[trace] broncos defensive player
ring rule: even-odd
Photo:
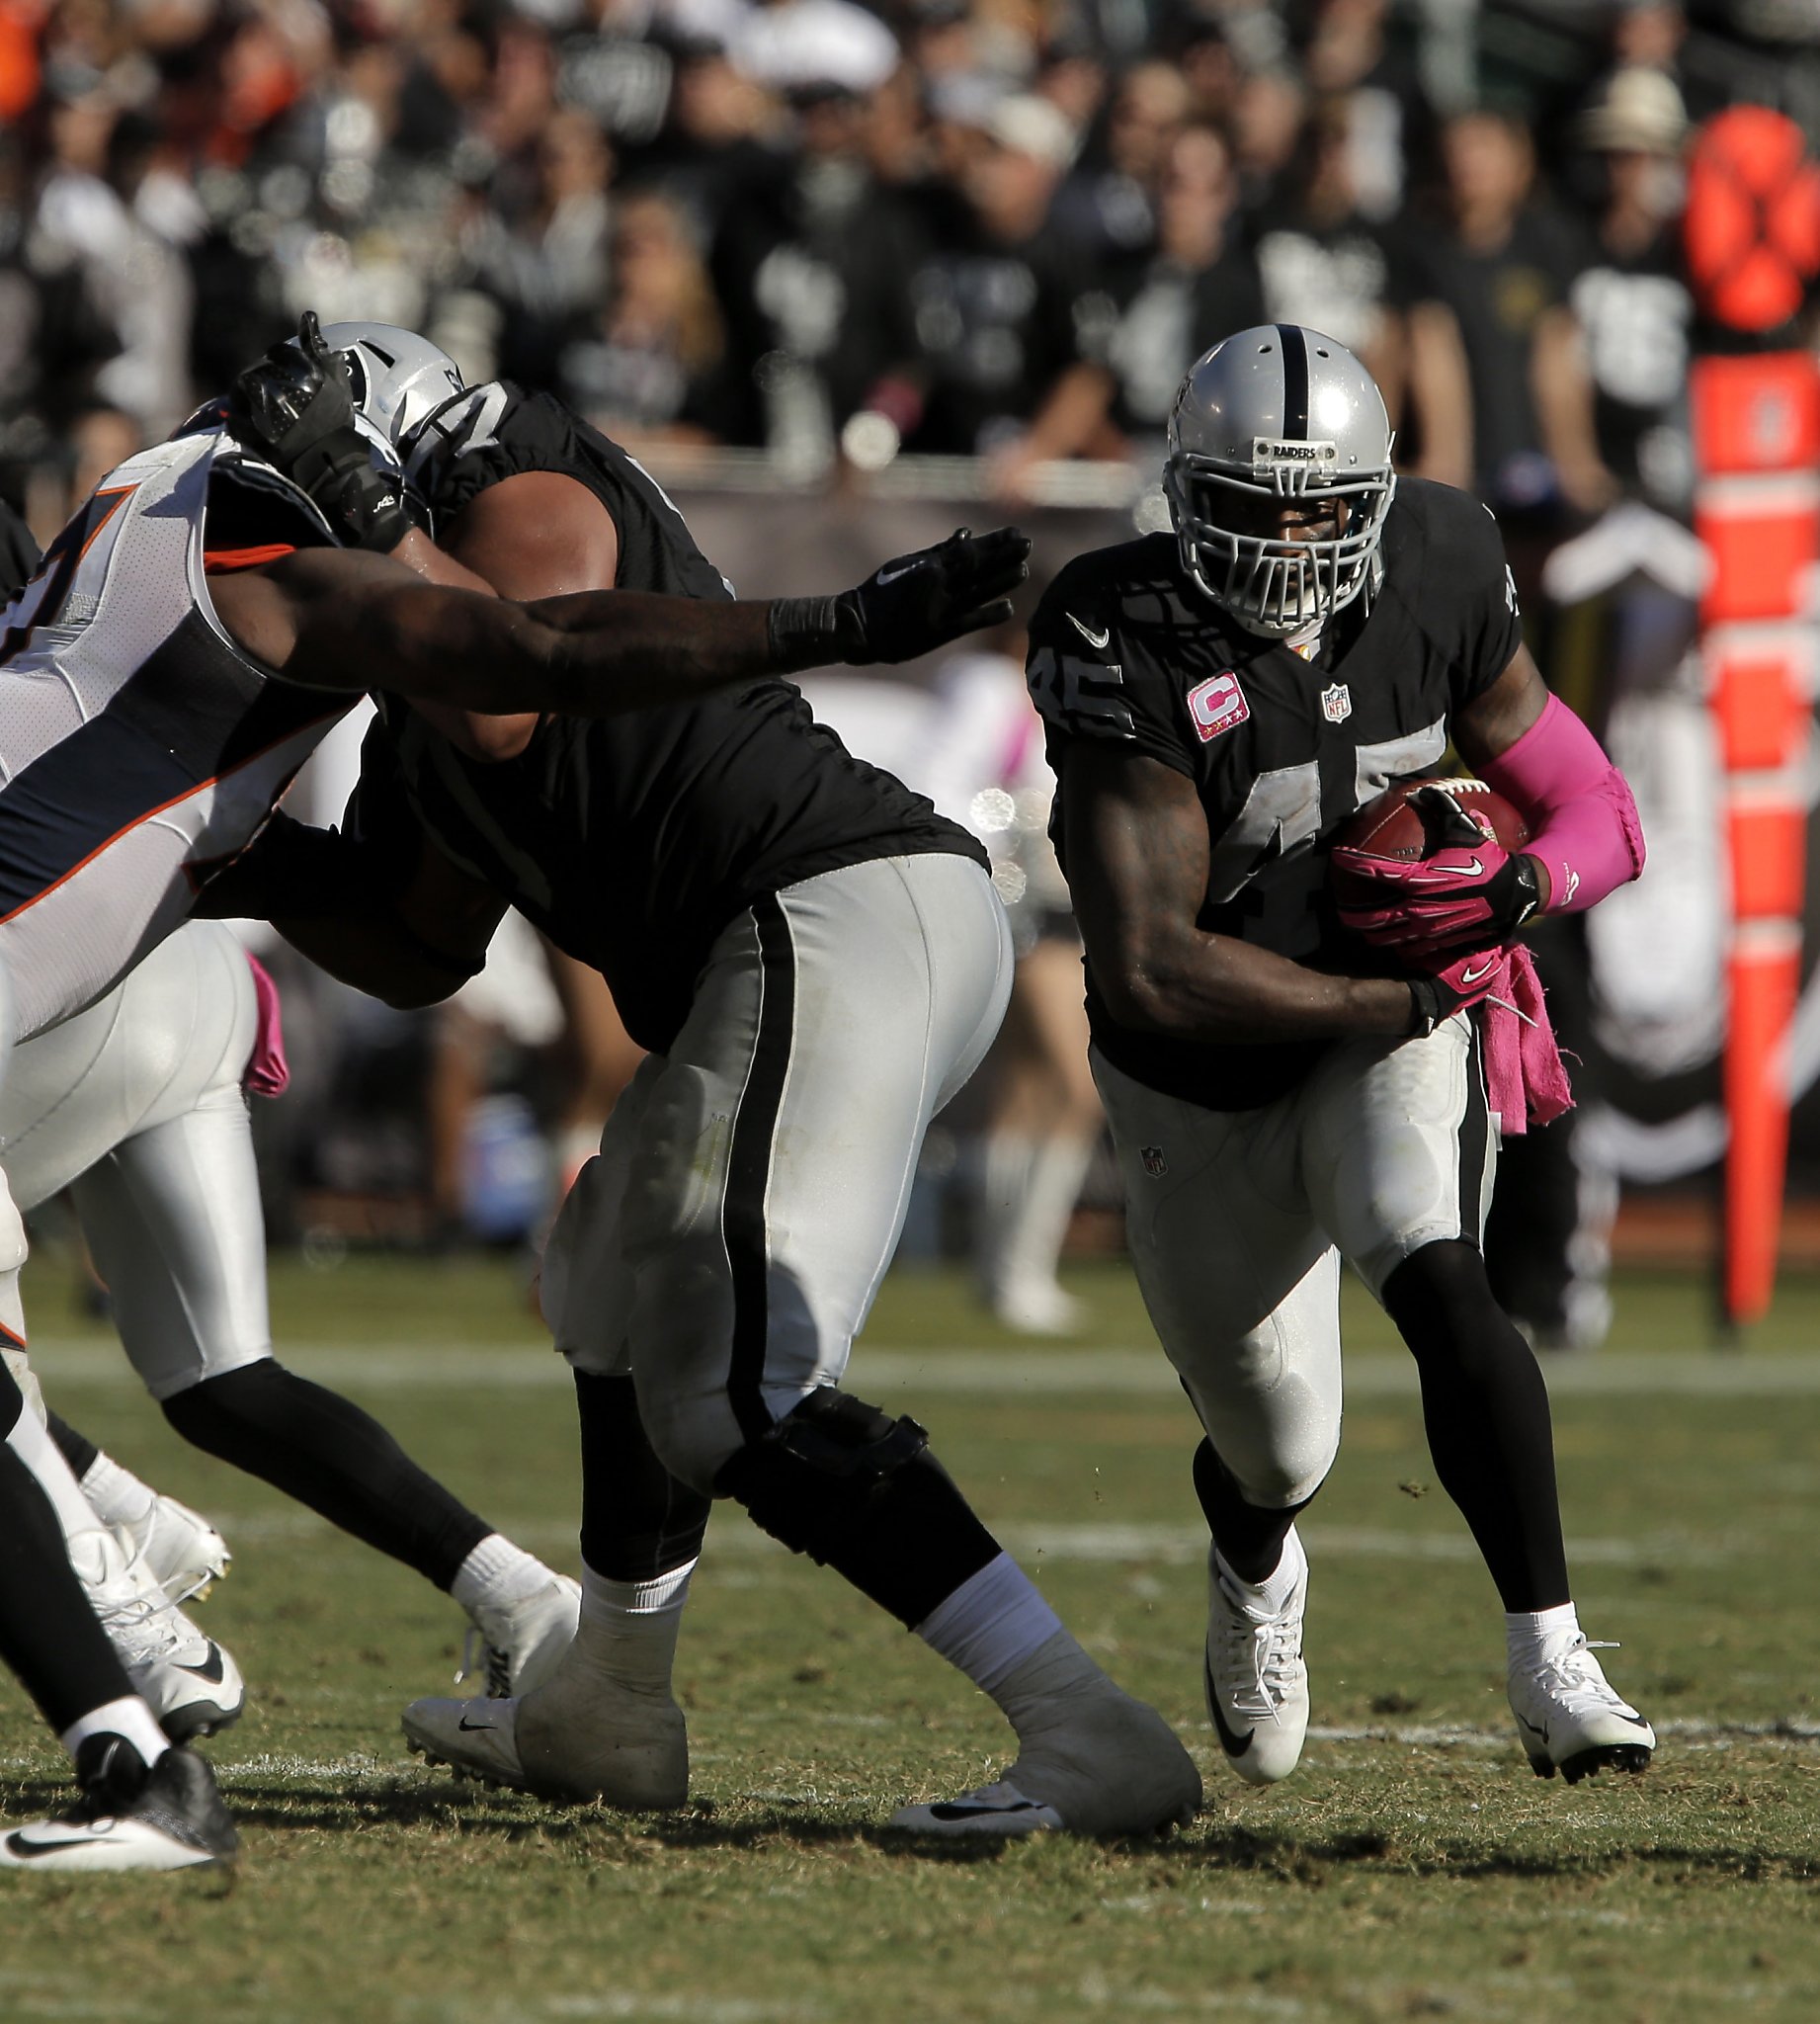
[[[1495,521],[1465,494],[1393,475],[1388,421],[1376,384],[1344,347],[1312,330],[1276,324],[1229,336],[1193,367],[1174,405],[1166,485],[1176,537],[1160,534],[1082,556],[1055,578],[1033,627],[1029,672],[1058,782],[1054,830],[1084,938],[1094,1064],[1124,1171],[1132,1254],[1150,1314],[1203,1424],[1193,1476],[1212,1536],[1205,1678],[1209,1710],[1233,1769],[1254,1784],[1284,1778],[1297,1762],[1309,1711],[1301,1633],[1308,1566],[1293,1524],[1331,1467],[1341,1430],[1339,1265],[1351,1262],[1393,1318],[1419,1365],[1427,1433],[1440,1478],[1465,1515],[1506,1608],[1510,1703],[1538,1773],[1646,1764],[1654,1732],[1609,1686],[1576,1622],[1562,1544],[1546,1391],[1530,1350],[1491,1297],[1479,1248],[1499,1133],[1547,1116],[1565,1097],[1553,1049],[1479,1030],[1492,994],[1542,1017],[1515,932],[1534,912],[1585,908],[1641,870],[1642,843],[1629,791],[1585,727],[1546,689],[1527,649]],[[1533,840],[1515,858],[1480,836],[1412,867],[1351,855],[1379,897],[1342,923],[1326,891],[1333,831],[1394,778],[1433,770],[1450,744],[1529,818]]]
[[[406,1735],[430,1756],[549,1796],[674,1807],[688,1791],[685,1722],[670,1687],[677,1629],[713,1496],[733,1496],[765,1530],[838,1571],[999,1702],[1022,1746],[1005,1778],[957,1800],[900,1809],[897,1825],[950,1834],[1144,1831],[1194,1812],[1200,1775],[1161,1718],[1117,1688],[1072,1638],[929,1452],[923,1430],[841,1390],[849,1350],[894,1248],[926,1125],[978,1063],[1003,1015],[1012,970],[1008,931],[977,842],[891,777],[850,756],[788,684],[767,681],[601,727],[549,713],[484,719],[439,707],[388,708],[366,752],[356,840],[279,826],[250,856],[235,885],[270,881],[261,906],[306,954],[398,1001],[445,995],[479,956],[506,903],[607,977],[629,1034],[648,1051],[561,1213],[544,1260],[543,1308],[575,1372],[583,1463],[582,1627],[551,1682],[524,1699],[419,1701],[405,1713]],[[439,547],[508,596],[679,590],[721,612],[731,594],[648,473],[555,401],[497,382],[465,389],[451,361],[415,333],[351,323],[326,330],[368,418],[388,431],[435,509]],[[403,886],[412,941],[386,949],[369,895]]]

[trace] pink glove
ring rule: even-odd
[[[1333,869],[1356,893],[1365,887],[1372,897],[1350,897],[1337,908],[1342,925],[1373,945],[1409,955],[1467,946],[1480,948],[1507,940],[1536,910],[1538,894],[1532,867],[1508,852],[1442,787],[1420,789],[1411,801],[1427,801],[1431,809],[1446,804],[1448,843],[1422,860],[1388,859],[1346,845],[1332,851]]]

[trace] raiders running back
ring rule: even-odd
[[[605,722],[546,718],[520,757],[500,763],[467,759],[404,707],[388,707],[364,755],[362,801],[380,800],[398,780],[422,822],[448,855],[501,892],[556,943],[606,975],[630,1036],[660,1053],[677,1034],[714,936],[757,897],[826,872],[886,857],[959,853],[985,864],[977,842],[889,775],[851,756],[787,682],[768,679],[699,702]],[[618,587],[724,600],[732,590],[699,549],[676,507],[633,459],[550,398],[494,382],[468,390],[418,431],[406,472],[446,528],[480,491],[520,472],[557,472],[583,483],[607,508],[619,532]]]
[[[1116,742],[1195,780],[1212,839],[1205,899],[1198,925],[1316,967],[1358,969],[1362,949],[1342,937],[1326,892],[1325,848],[1337,826],[1395,778],[1433,767],[1448,748],[1448,717],[1498,680],[1522,639],[1517,601],[1495,521],[1467,495],[1438,484],[1403,478],[1384,526],[1376,584],[1331,619],[1312,657],[1242,628],[1187,578],[1176,540],[1160,534],[1081,556],[1056,577],[1033,621],[1030,679],[1059,783],[1052,830],[1067,869],[1067,748],[1076,741]],[[1216,1110],[1256,1108],[1294,1086],[1330,1042],[1232,1047],[1172,1040],[1116,1024],[1096,987],[1090,959],[1087,999],[1096,1047],[1119,1069],[1147,1086]]]

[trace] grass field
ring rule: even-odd
[[[1550,1370],[1577,1600],[1592,1636],[1623,1642],[1609,1669],[1663,1732],[1647,1776],[1567,1787],[1530,1776],[1503,1703],[1499,1607],[1449,1503],[1433,1487],[1412,1384],[1381,1319],[1356,1303],[1347,1435],[1339,1467],[1304,1529],[1314,1567],[1308,1635],[1316,1728],[1296,1778],[1257,1793],[1226,1773],[1199,1701],[1204,1539],[1187,1476],[1193,1429],[1119,1267],[1081,1271],[1094,1321],[1078,1346],[1018,1350],[944,1277],[893,1278],[854,1368],[853,1389],[926,1419],[947,1462],[1096,1654],[1177,1723],[1208,1777],[1198,1824],[1160,1844],[1098,1846],[1056,1838],[951,1857],[899,1850],[876,1827],[894,1804],[989,1776],[1006,1738],[992,1708],[832,1576],[770,1546],[733,1510],[716,1515],[678,1663],[694,1740],[694,1803],[678,1815],[641,1820],[458,1788],[404,1754],[398,1707],[450,1679],[461,1621],[447,1599],[171,1436],[43,1259],[27,1278],[38,1359],[49,1394],[122,1459],[219,1518],[237,1557],[202,1619],[241,1659],[254,1697],[244,1721],[209,1746],[244,1828],[237,1876],[11,1881],[0,2018],[500,2024],[524,2020],[1167,2019],[1598,2019],[1600,2024],[1820,2018],[1820,1285],[1793,1285],[1747,1356],[1706,1352],[1702,1294],[1692,1279],[1627,1281],[1613,1348]],[[570,1395],[506,1268],[354,1259],[336,1274],[277,1271],[279,1338],[297,1365],[353,1392],[500,1527],[571,1569],[576,1509]],[[61,1764],[15,1689],[1,1682],[0,1811],[41,1812],[63,1793]]]

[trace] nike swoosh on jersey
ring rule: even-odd
[[[1110,627],[1096,633],[1071,612],[1065,615],[1087,643],[1096,650],[1103,650],[1110,642]]]
[[[1493,959],[1476,970],[1468,968],[1461,970],[1461,983],[1469,985],[1481,979],[1496,968],[1497,959]]]

